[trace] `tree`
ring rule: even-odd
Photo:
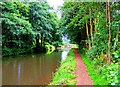
[[[110,58],[110,47],[111,39],[111,35],[110,22],[110,2],[111,1],[107,0],[106,5],[106,17],[107,27],[109,34],[108,47],[108,63],[109,65],[111,61]]]
[[[106,60],[110,63],[110,57],[113,52],[112,48],[114,47],[119,48],[115,44],[119,43],[117,41],[119,37],[118,38],[119,32],[118,27],[115,26],[118,26],[119,20],[116,19],[119,19],[117,11],[119,11],[115,8],[115,4],[111,3],[113,5],[109,5],[109,3],[104,2],[89,2],[91,3],[85,2],[65,2],[63,7],[62,8],[63,12],[62,13],[62,20],[66,20],[64,21],[63,21],[62,25],[65,29],[64,31],[67,33],[69,38],[76,43],[82,48],[81,46],[88,48],[87,54],[88,53],[90,58],[96,58],[103,53],[104,55],[109,54],[105,59]],[[116,38],[116,40],[113,40],[113,38]],[[107,8],[104,6],[108,5]],[[113,20],[111,23],[110,19]],[[85,45],[84,41],[85,43],[86,41],[86,47]],[[111,6],[111,10],[110,12],[110,8]],[[110,13],[111,11],[111,15],[110,17]],[[106,27],[106,23],[108,27]],[[113,29],[117,29],[116,31]],[[107,13],[107,14],[105,13],[106,11]],[[117,3],[119,3],[118,1]],[[106,22],[107,19],[107,23]],[[112,35],[111,33],[112,31]]]
[[[34,47],[36,51],[36,52],[40,50],[41,49],[45,50],[45,44],[48,43],[56,46],[60,43],[62,39],[59,27],[59,21],[56,14],[54,13],[49,12],[49,8],[51,8],[46,1],[39,2],[26,2],[28,1],[21,2],[18,0],[13,0],[10,2],[0,2],[0,7],[2,10],[2,18],[0,18],[0,19],[2,23],[3,34],[2,37],[3,41],[2,45],[3,49],[3,56],[19,54],[23,53],[27,53],[34,52]]]
[[[57,41],[60,42],[61,40],[61,34],[57,34],[57,33],[59,30],[58,23],[58,19],[56,14],[54,13],[49,12],[49,9],[50,7],[47,2],[34,2],[30,3],[30,21],[32,25],[34,30],[36,33],[40,33],[41,42],[41,46],[44,46],[46,41],[47,42],[48,42],[54,45],[55,45]],[[55,43],[53,44],[52,42],[54,41]],[[55,38],[57,35],[57,39]],[[36,48],[38,48],[37,46]]]
[[[32,27],[28,20],[28,16],[27,18],[29,11],[28,4],[24,4],[24,3],[17,1],[19,2],[14,2],[10,1],[12,2],[1,2],[2,13],[2,19],[1,17],[2,25],[2,35],[3,41],[2,45],[3,49],[3,56],[6,55],[11,54],[15,54],[20,50],[18,49],[14,49],[16,48],[25,49],[25,50],[29,49],[29,51],[32,47],[34,38],[33,34],[34,34],[32,31]],[[25,40],[25,37],[28,38],[28,41]],[[10,50],[9,48],[14,48]],[[26,44],[28,45],[23,45]],[[20,52],[22,52],[21,50]],[[5,53],[7,54],[4,54]]]

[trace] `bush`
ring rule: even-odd
[[[118,63],[111,63],[110,65],[100,64],[100,59],[96,59],[96,58],[93,60],[91,60],[85,56],[86,55],[81,54],[82,57],[85,64],[86,64],[89,74],[91,77],[93,81],[94,85],[118,85],[119,84],[118,79]]]
[[[91,49],[87,51],[86,54],[89,58],[93,59],[96,58],[97,52],[97,48],[98,47],[94,46],[90,48]]]
[[[47,54],[51,54],[55,49],[55,47],[54,46],[49,44],[50,43],[46,43],[45,47],[47,51]]]

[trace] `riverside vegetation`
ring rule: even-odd
[[[0,20],[2,24],[2,55],[5,56],[13,55],[30,53],[37,52],[44,52],[48,50],[50,50],[50,48],[54,48],[51,46],[57,46],[62,44],[62,38],[61,31],[58,25],[59,25],[59,20],[56,14],[56,13],[48,11],[53,9],[51,8],[47,2],[34,2],[24,1],[22,2],[18,0],[10,0],[6,2],[0,2],[0,9],[2,9],[2,12]]]
[[[74,74],[76,69],[76,61],[74,59],[75,55],[74,57],[74,50],[72,50],[74,49],[70,50],[66,59],[61,62],[61,66],[58,68],[56,73],[54,75],[53,73],[53,78],[51,83],[48,85],[75,85],[76,81],[75,79],[76,75]]]

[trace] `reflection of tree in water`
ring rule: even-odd
[[[22,57],[18,56],[14,59],[10,60],[9,59],[10,63],[6,62],[3,62],[3,69],[4,67],[3,71],[4,75],[3,73],[3,84],[8,85],[12,84],[16,85],[20,84],[18,85],[42,85],[40,84],[47,85],[51,80],[52,76],[52,72],[55,72],[56,68],[59,66],[60,62],[60,56],[59,58],[60,53],[56,53],[58,52],[54,53],[50,54],[52,55],[36,54],[32,55],[20,56]],[[23,60],[19,60],[20,57],[20,59],[22,58]]]

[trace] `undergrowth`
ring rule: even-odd
[[[118,63],[112,63],[109,65],[104,65],[106,64],[100,65],[99,66],[100,62],[96,59],[97,60],[90,60],[90,58],[88,58],[83,54],[81,54],[81,56],[83,59],[83,60],[87,67],[87,69],[89,73],[89,74],[93,81],[93,85],[118,85]]]

